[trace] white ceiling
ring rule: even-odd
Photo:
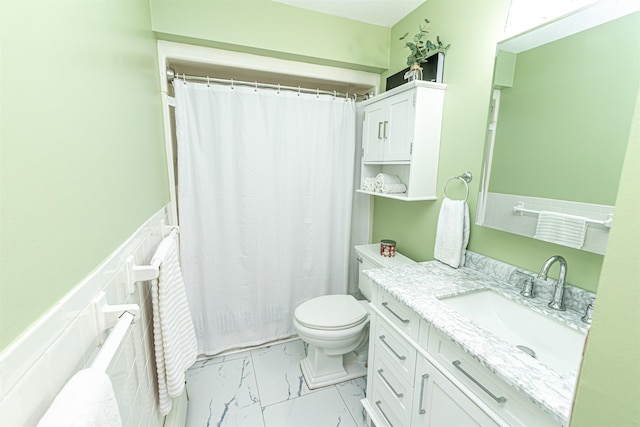
[[[391,27],[414,10],[426,0],[271,0],[278,2],[301,8],[312,10],[328,14],[341,16],[351,19],[368,23],[387,27]]]

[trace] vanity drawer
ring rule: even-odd
[[[391,391],[383,384],[379,381],[374,381],[373,390],[370,402],[376,417],[380,424],[375,427],[410,427],[410,408],[408,411],[398,404],[397,400],[395,400]]]
[[[394,362],[388,360],[384,354],[377,353],[375,360],[373,376],[370,380],[373,381],[373,388],[378,391],[378,400],[382,399],[393,411],[404,426],[410,424],[413,395],[413,387],[403,377],[402,373],[398,372]]]
[[[384,316],[412,339],[417,342],[419,330],[419,317],[415,312],[398,301],[395,297],[391,296],[388,292],[379,288],[376,297],[375,304],[378,309]]]
[[[409,385],[413,386],[414,380],[416,356],[417,352],[413,346],[387,323],[384,319],[379,318],[376,325],[375,342],[375,351],[376,357],[381,354],[392,363],[395,369]]]
[[[447,370],[448,374],[454,377],[498,415],[512,426],[520,426],[524,427],[535,426],[562,426],[560,422],[555,420],[547,413],[533,404],[523,395],[508,385],[476,360],[461,349],[452,341],[433,327],[429,331],[428,352]],[[521,375],[527,375],[524,371]]]

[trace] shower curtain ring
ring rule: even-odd
[[[186,85],[186,75],[184,72],[182,76],[183,78],[183,84]]]
[[[208,75],[207,76],[207,86],[210,87],[210,79]]]
[[[280,84],[278,84],[278,86],[277,93],[280,94]]]
[[[234,87],[234,81],[235,80],[231,79],[231,88],[233,91]]]
[[[301,90],[300,86],[298,86],[298,96],[300,96]]]
[[[319,88],[317,88],[317,98],[319,98]]]
[[[257,92],[258,86],[258,85],[257,81],[253,82],[255,83],[255,87],[254,91]]]

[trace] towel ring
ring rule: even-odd
[[[469,171],[465,171],[462,175],[450,177],[445,184],[443,193],[444,197],[448,198],[446,191],[447,187],[452,180],[458,179],[462,181],[464,183],[465,187],[466,193],[464,201],[465,203],[468,201],[469,193],[469,189],[468,184],[472,179],[472,173]]]

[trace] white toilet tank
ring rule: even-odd
[[[358,282],[360,291],[370,302],[372,297],[372,283],[367,277],[363,275],[363,271],[378,268],[387,268],[400,266],[409,264],[413,264],[416,262],[396,251],[395,257],[384,257],[380,255],[380,243],[355,246],[356,256],[359,263],[359,277]]]

